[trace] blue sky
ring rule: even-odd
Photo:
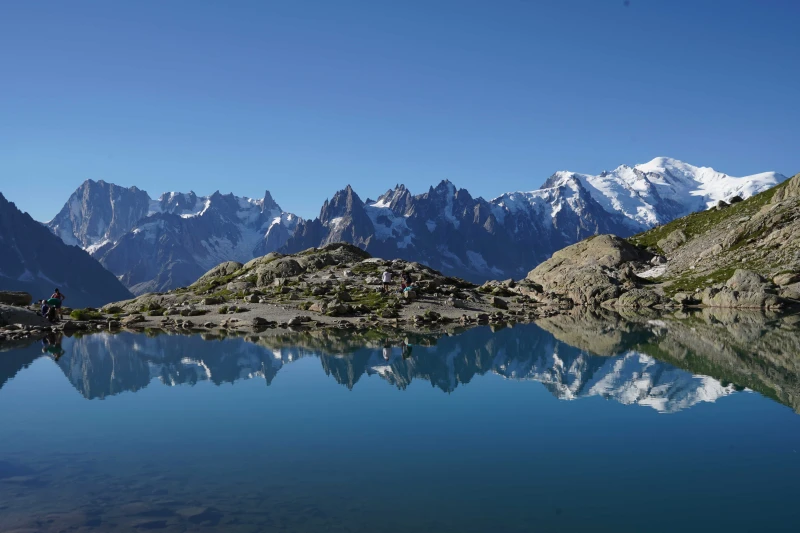
[[[363,198],[374,197],[399,182],[420,193],[445,178],[487,199],[506,191],[536,189],[553,171],[565,169],[592,173],[665,155],[739,176],[772,169],[785,174],[800,173],[800,32],[800,1],[680,1],[610,0],[576,1],[470,0],[260,1],[75,1],[67,2],[0,2],[0,192],[41,221],[51,218],[80,183],[89,178],[137,186],[156,196],[165,191],[225,192],[260,197],[267,188],[283,208],[309,218],[317,215],[322,202],[349,182]]]

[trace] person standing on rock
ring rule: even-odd
[[[47,300],[47,304],[51,307],[56,309],[59,318],[61,318],[61,309],[63,301],[66,297],[57,287],[51,297]]]
[[[392,280],[392,272],[389,270],[387,270],[383,272],[382,277],[383,291],[385,292],[389,292],[390,287]]]

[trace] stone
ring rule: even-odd
[[[496,308],[501,309],[507,310],[508,308],[508,303],[504,300],[496,296],[491,299],[491,305]]]
[[[254,294],[250,294],[246,296],[245,295],[244,301],[250,303],[259,303],[260,299],[258,295]]]
[[[337,299],[341,302],[350,302],[352,301],[352,297],[350,293],[346,291],[340,291],[337,295]]]
[[[270,323],[266,318],[262,317],[254,317],[251,322],[251,325],[255,327],[266,326]]]
[[[417,294],[414,290],[403,291],[403,298],[408,301],[412,301],[417,299]]]
[[[319,296],[323,295],[327,293],[327,288],[322,286],[316,286],[311,290],[311,294],[315,296]]]
[[[124,318],[120,321],[122,325],[127,325],[139,323],[146,321],[145,317],[139,314],[135,314]]]
[[[207,297],[201,300],[201,305],[217,305],[222,304],[224,300],[222,298],[216,297]]]
[[[233,274],[237,271],[242,268],[243,264],[233,261],[227,261],[216,266],[207,272],[194,283],[193,282],[192,287],[202,286],[214,281],[217,278],[229,276]]]
[[[655,266],[667,264],[667,258],[661,255],[656,255],[651,259],[650,263]]]
[[[744,269],[737,269],[729,280],[724,284],[729,288],[735,291],[746,292],[762,292],[768,289],[768,285],[762,277],[758,273]]]
[[[774,284],[781,287],[790,285],[795,283],[800,282],[800,273],[792,272],[788,273],[784,273],[776,275],[772,280]]]
[[[670,254],[682,245],[686,243],[688,239],[684,232],[681,230],[675,230],[666,237],[657,242],[657,246],[665,253]]]
[[[299,317],[294,317],[287,322],[288,327],[297,327],[302,326],[303,322],[303,320]]]
[[[254,286],[253,283],[246,281],[231,281],[226,286],[227,290],[234,292],[246,291],[250,289]]]
[[[693,293],[683,292],[678,292],[673,295],[672,300],[677,303],[681,305],[690,305],[697,304],[698,302]]]
[[[314,302],[309,306],[308,310],[314,312],[321,313],[325,313],[327,309],[327,304],[324,302]]]
[[[624,263],[635,261],[649,261],[653,254],[640,249],[615,235],[599,235],[567,247],[554,253],[552,257],[538,266],[528,274],[527,279],[541,286],[544,292],[562,295],[578,304],[598,303],[609,299],[618,297],[621,293],[620,285],[626,278],[628,270],[620,268]]]
[[[29,306],[32,302],[32,296],[30,293],[18,291],[0,291],[0,304],[3,304],[17,306]]]
[[[48,320],[35,312],[27,308],[14,306],[5,304],[0,304],[0,327],[12,324],[19,324],[35,326],[45,326],[51,324]]]
[[[645,289],[634,289],[622,294],[618,299],[616,305],[618,307],[649,308],[661,303],[661,297],[655,292]]]

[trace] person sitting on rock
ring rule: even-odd
[[[63,301],[66,297],[57,287],[53,294],[46,302],[50,307],[55,308],[59,317],[61,316],[61,309]]]
[[[385,292],[389,292],[392,279],[392,274],[390,270],[387,270],[383,272],[382,277],[383,291]]]

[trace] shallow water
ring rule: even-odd
[[[562,317],[496,331],[483,327],[444,337],[412,337],[409,352],[396,337],[386,349],[376,336],[349,337],[319,332],[272,337],[205,340],[199,336],[122,334],[63,339],[60,360],[44,355],[40,344],[0,353],[0,531],[424,531],[796,531],[800,520],[798,480],[800,476],[800,330],[794,317],[707,313],[695,316],[622,318],[612,314]]]

